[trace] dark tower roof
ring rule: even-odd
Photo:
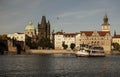
[[[50,21],[48,19],[48,25],[50,25]]]
[[[114,30],[114,36],[116,36],[116,30]]]
[[[41,24],[46,24],[46,17],[44,16],[42,16]]]
[[[103,20],[105,22],[102,24],[109,24],[108,21],[108,17],[106,13]]]

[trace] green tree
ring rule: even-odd
[[[26,45],[30,47],[31,45],[31,37],[27,37],[25,43]]]
[[[32,42],[31,43],[30,48],[33,49],[37,49],[38,47],[37,43],[34,41]]]
[[[65,44],[64,49],[67,49],[68,47],[68,45],[66,45]]]
[[[75,48],[75,44],[73,43],[71,43],[70,48],[73,50]]]
[[[112,45],[114,48],[114,50],[120,50],[120,45],[117,43],[112,43]]]
[[[62,46],[65,50],[66,49],[68,48],[68,45],[64,44],[66,43],[64,42],[63,41]]]
[[[41,38],[38,42],[38,46],[39,46],[43,49],[50,49],[52,46],[51,47],[52,43],[51,45],[50,40],[49,38]]]
[[[2,34],[4,35],[0,35],[0,39],[3,40],[7,40],[8,38],[6,34]]]
[[[33,39],[31,37],[27,37],[26,40],[26,45],[30,47],[30,49],[37,49],[38,47],[38,46],[37,42],[31,40]]]

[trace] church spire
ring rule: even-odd
[[[114,30],[114,36],[116,36],[116,30]]]

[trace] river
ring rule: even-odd
[[[73,55],[46,55],[42,56],[38,55],[0,55],[0,77],[119,77],[120,75],[120,56],[116,56],[100,57],[78,57],[78,58]]]

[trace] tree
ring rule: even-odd
[[[71,43],[70,48],[73,50],[75,48],[75,44],[73,43]]]
[[[8,38],[6,34],[2,34],[4,35],[0,35],[0,39],[3,40],[7,40]]]
[[[30,48],[33,49],[37,49],[38,47],[37,43],[34,41],[32,42],[31,43]]]
[[[38,46],[39,46],[43,49],[50,49],[52,46],[51,47],[52,43],[51,45],[50,40],[49,38],[43,38],[45,37],[41,38],[38,42]]]
[[[66,49],[68,48],[68,45],[64,44],[66,43],[64,42],[63,41],[62,46],[65,50]]]
[[[1,40],[0,38],[0,54],[4,54],[5,51],[8,51],[7,40]]]
[[[22,46],[18,43],[17,42],[15,46],[17,47],[17,54],[21,54],[22,48]]]
[[[37,42],[31,40],[33,39],[31,37],[27,37],[26,41],[26,45],[30,47],[30,49],[37,49],[38,47],[38,46]]]
[[[68,45],[66,45],[65,44],[64,49],[67,49],[68,47]]]
[[[112,45],[114,48],[114,50],[120,50],[120,45],[117,43],[112,43]]]

